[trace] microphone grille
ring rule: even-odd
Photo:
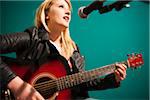
[[[83,6],[79,8],[78,11],[78,15],[82,18],[87,18],[88,15],[84,14],[84,12],[83,11],[86,6]]]

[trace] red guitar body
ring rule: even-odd
[[[43,84],[40,87],[39,85],[39,90],[40,90],[42,91],[39,91],[44,98],[46,99],[50,99],[67,100],[71,99],[71,90],[69,89],[67,89],[59,91],[55,91],[55,93],[48,93],[51,92],[46,90],[48,90],[48,86],[47,88],[43,88],[45,84],[44,85],[44,81],[48,81],[53,79],[54,80],[60,77],[65,76],[67,75],[66,68],[66,67],[62,61],[57,59],[53,59],[53,60],[48,61],[45,63],[40,65],[40,67],[39,67],[32,73],[28,74],[26,73],[29,73],[30,69],[30,67],[37,67],[35,66],[27,66],[25,65],[21,66],[15,63],[11,63],[10,68],[19,76],[23,79],[26,77],[28,77],[28,78],[27,82],[33,86],[33,88],[36,84],[41,83]],[[54,84],[52,85],[50,86],[54,87],[52,86],[55,85],[56,87],[56,84]],[[34,88],[37,90],[38,92],[38,88]],[[46,89],[45,91],[42,90]],[[51,95],[46,95],[49,94]]]

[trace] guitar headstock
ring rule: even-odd
[[[128,65],[128,67],[132,68],[136,68],[142,65],[143,63],[144,65],[144,61],[142,57],[142,54],[133,54],[135,53],[128,55],[128,61],[127,59]]]

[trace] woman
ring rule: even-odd
[[[76,73],[84,70],[83,67],[83,63],[84,61],[82,57],[79,52],[78,48],[72,39],[71,39],[69,31],[69,25],[71,18],[71,4],[69,0],[45,0],[40,6],[37,10],[36,16],[35,19],[35,27],[27,28],[24,32],[11,34],[7,35],[1,35],[0,38],[1,42],[0,43],[0,52],[3,53],[16,52],[18,61],[28,62],[40,65],[43,59],[47,57],[47,55],[51,55],[55,54],[61,56],[68,62],[70,75],[71,74]],[[71,88],[71,98],[69,99],[84,99],[89,97],[87,91],[90,90],[101,90],[111,88],[115,88],[119,86],[121,80],[125,79],[126,75],[126,66],[123,64],[116,64],[117,68],[114,72],[113,74],[108,75],[104,78],[96,79],[95,80],[84,83],[74,88]],[[2,58],[0,68],[1,68],[0,72],[5,77],[2,77],[2,88],[4,87],[8,87],[13,93],[15,97],[16,98],[20,100],[25,99],[40,100],[44,99],[41,94],[34,89],[30,84],[25,82],[18,76],[9,69],[8,65],[6,60]]]

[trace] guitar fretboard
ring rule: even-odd
[[[93,80],[101,76],[107,75],[113,73],[116,68],[115,64],[110,64],[112,65],[108,65],[98,68],[88,71],[81,72],[66,76],[59,78],[56,80],[57,87],[58,91],[68,88],[78,85],[82,83],[87,82],[91,80]],[[124,62],[120,62],[126,64],[127,66],[127,61],[122,61]]]

